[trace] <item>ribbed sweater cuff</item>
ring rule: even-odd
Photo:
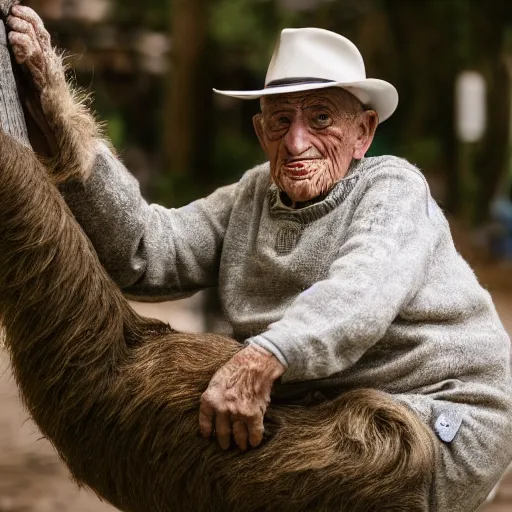
[[[284,355],[279,349],[278,347],[271,342],[262,336],[260,334],[259,336],[255,336],[248,339],[244,342],[248,345],[256,345],[260,347],[265,349],[270,352],[288,369],[289,365],[287,360]]]

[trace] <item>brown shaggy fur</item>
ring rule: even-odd
[[[52,47],[50,41],[43,38],[40,43],[45,53],[44,80],[45,85],[42,90],[38,90],[29,73],[23,70],[13,60],[13,69],[22,106],[25,114],[30,142],[32,146],[49,171],[56,183],[62,182],[72,177],[84,180],[87,179],[92,169],[97,151],[97,143],[103,132],[103,126],[98,122],[88,107],[91,97],[78,88],[71,86],[66,80],[67,67],[64,63],[64,57]]]
[[[243,454],[235,450],[221,452],[214,442],[200,438],[197,423],[199,399],[214,372],[240,348],[236,342],[222,336],[180,334],[161,323],[137,317],[102,268],[91,246],[33,153],[4,134],[0,135],[0,319],[5,326],[7,345],[22,396],[33,418],[61,455],[78,483],[88,486],[121,510],[133,512],[186,511],[403,511],[424,510],[426,491],[434,468],[435,442],[431,433],[415,415],[383,393],[372,390],[352,390],[334,400],[308,408],[296,406],[270,407],[266,420],[266,439],[262,447]]]

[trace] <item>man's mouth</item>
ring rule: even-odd
[[[286,173],[289,177],[298,179],[305,178],[315,170],[311,165],[316,159],[306,159],[304,160],[298,160],[287,163],[284,166]]]

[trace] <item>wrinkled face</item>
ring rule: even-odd
[[[345,90],[338,88],[323,89],[265,97],[261,101],[262,113],[254,117],[254,123],[260,142],[270,161],[271,172],[274,183],[294,202],[310,201],[329,192],[335,184],[345,176],[353,158],[359,159],[363,157],[371,143],[378,122],[377,115],[372,111],[364,111],[359,101]]]

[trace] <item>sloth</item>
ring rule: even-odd
[[[270,406],[265,421],[266,436],[262,446],[246,453],[220,450],[215,444],[199,435],[197,424],[199,400],[215,371],[239,350],[239,343],[220,335],[175,333],[167,324],[137,316],[105,271],[92,247],[33,151],[4,133],[0,134],[0,318],[5,330],[5,341],[22,398],[36,424],[53,444],[78,484],[87,487],[124,512],[209,511],[405,511],[424,510],[435,462],[436,443],[431,432],[416,415],[381,391],[366,389],[351,390],[334,399],[308,407],[293,405]]]
[[[88,142],[98,137],[100,129],[83,102],[69,92],[60,56],[53,51],[43,26],[38,36],[39,51],[47,52],[43,71],[32,72],[32,83],[16,68],[18,83],[34,150],[0,131],[0,316],[15,377],[24,403],[43,434],[52,442],[77,484],[91,489],[100,497],[125,512],[310,511],[418,511],[427,509],[437,453],[437,439],[415,413],[380,390],[354,388],[315,405],[271,404],[265,417],[265,436],[262,445],[245,453],[236,450],[221,451],[215,444],[199,435],[197,422],[200,398],[215,372],[241,348],[237,341],[215,334],[180,334],[164,323],[137,315],[101,264],[94,249],[67,206],[56,186],[71,178],[85,179],[90,171],[95,148]]]

